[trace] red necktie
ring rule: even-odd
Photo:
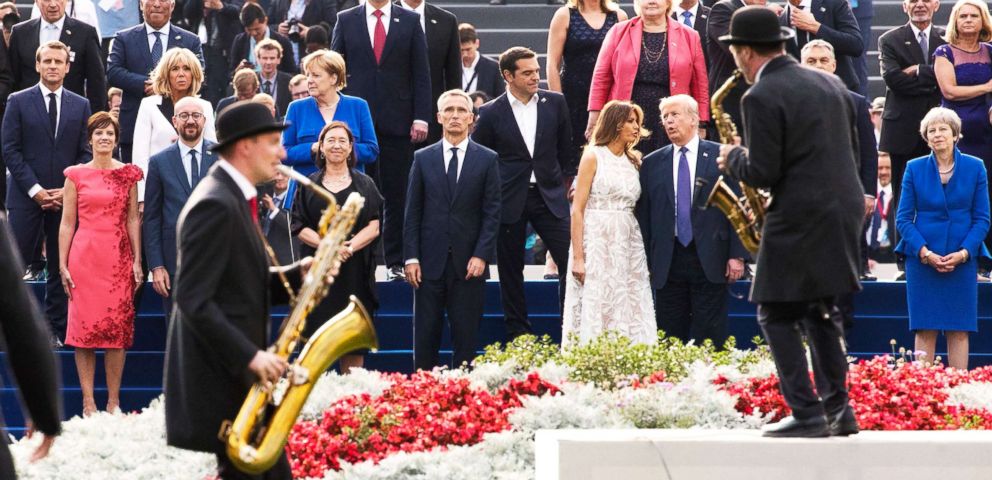
[[[259,224],[258,209],[258,202],[257,197],[254,197],[250,199],[249,198],[248,202],[250,214],[255,224]]]
[[[373,50],[377,63],[380,63],[386,39],[386,31],[382,19],[383,12],[380,10],[376,10],[372,13],[377,17],[377,20],[374,31]]]

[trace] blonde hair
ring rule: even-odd
[[[322,49],[311,53],[303,58],[302,62],[305,72],[309,71],[315,68],[319,68],[329,75],[337,75],[337,81],[336,88],[340,90],[346,87],[346,66],[344,58],[338,53],[332,50]]]
[[[986,42],[992,40],[992,19],[990,19],[990,13],[987,4],[978,0],[959,0],[952,8],[946,30],[945,39],[949,44],[956,44],[959,38],[956,20],[961,8],[967,5],[973,6],[978,9],[982,24],[978,40],[980,42]]]
[[[192,79],[190,83],[189,95],[198,95],[204,78],[203,72],[198,58],[190,50],[183,48],[173,48],[164,53],[159,63],[155,68],[150,75],[154,93],[158,95],[171,95],[171,87],[169,84],[169,72],[177,66],[185,64],[190,68]]]
[[[258,79],[254,70],[247,68],[243,68],[236,71],[232,79],[232,87],[237,91],[238,86],[246,84],[246,82],[250,81],[254,83],[257,89],[259,84]]]
[[[259,93],[252,96],[251,102],[256,103],[262,104],[270,107],[274,109],[275,105],[274,99],[271,95],[264,93]]]
[[[256,44],[254,52],[256,58],[262,50],[276,50],[279,52],[279,56],[282,57],[284,53],[282,45],[277,41],[270,38],[266,38]]]
[[[607,13],[618,10],[618,5],[612,0],[599,0],[598,2],[600,10],[604,13]],[[567,0],[566,6],[571,9],[579,9],[580,5],[583,0]]]

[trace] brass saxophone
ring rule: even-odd
[[[259,474],[269,469],[276,463],[302,407],[316,382],[326,369],[342,355],[360,348],[377,349],[378,342],[371,318],[359,300],[352,296],[348,307],[323,324],[307,342],[282,378],[270,388],[260,383],[254,383],[234,422],[226,421],[221,427],[220,438],[226,445],[226,452],[235,467],[246,473]],[[326,277],[335,275],[341,264],[338,253],[351,230],[365,201],[358,193],[352,193],[340,208],[331,194],[290,168],[279,166],[280,171],[312,190],[329,202],[319,221],[318,232],[322,237],[302,285],[293,302],[292,311],[281,327],[278,340],[267,350],[288,360],[302,337],[307,317],[315,306],[326,296],[329,287]]]
[[[744,247],[755,257],[759,248],[766,209],[770,197],[767,193],[739,182],[743,198],[738,197],[721,175],[707,198],[706,206],[715,206],[727,217]],[[711,115],[718,130],[721,142],[725,144],[733,144],[737,131],[732,119],[723,109],[722,104],[725,98],[741,78],[743,73],[739,70],[735,70],[719,89],[714,92],[710,102]]]

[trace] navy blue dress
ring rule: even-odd
[[[965,100],[954,100],[942,99],[942,106],[954,110],[962,120],[962,138],[958,143],[958,147],[962,153],[977,157],[985,162],[992,162],[992,125],[989,121],[989,111],[990,103],[987,95],[981,95]],[[950,61],[954,68],[957,84],[961,86],[971,86],[984,84],[992,80],[992,46],[983,43],[977,52],[969,52],[953,47],[948,43],[937,48],[934,53],[935,57],[943,57]]]
[[[561,79],[561,88],[569,110],[572,129],[572,136],[577,158],[582,154],[582,146],[586,144],[585,131],[588,121],[588,102],[591,80],[601,46],[609,29],[619,21],[616,11],[607,13],[605,22],[600,29],[594,29],[586,21],[577,8],[569,8],[569,25],[562,56]]]

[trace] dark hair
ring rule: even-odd
[[[490,102],[491,98],[485,91],[477,90],[469,93],[469,97],[472,99],[473,103],[480,99],[485,103]]]
[[[257,21],[265,21],[267,17],[262,7],[254,3],[245,3],[240,12],[240,20],[244,28],[248,28]]]
[[[459,39],[461,44],[470,43],[476,42],[479,38],[475,29],[473,25],[468,23],[461,23],[458,27]]]
[[[105,111],[100,111],[90,116],[87,122],[87,140],[91,139],[96,130],[112,126],[115,133],[115,144],[120,142],[120,129],[118,121],[109,113]]]
[[[309,28],[306,34],[304,44],[318,44],[326,48],[329,44],[330,41],[327,29],[322,25],[314,25]]]
[[[536,58],[536,53],[528,48],[517,46],[504,51],[499,57],[499,64],[500,72],[509,71],[513,75],[516,73],[518,60]]]
[[[348,169],[354,168],[357,163],[355,148],[355,137],[351,129],[345,122],[339,121],[332,121],[323,127],[318,137],[317,146],[317,151],[315,157],[315,163],[319,170],[324,170],[326,167],[326,160],[323,154],[322,147],[326,135],[331,129],[340,128],[344,130],[348,136],[351,147],[351,151],[348,159],[346,162]]]

